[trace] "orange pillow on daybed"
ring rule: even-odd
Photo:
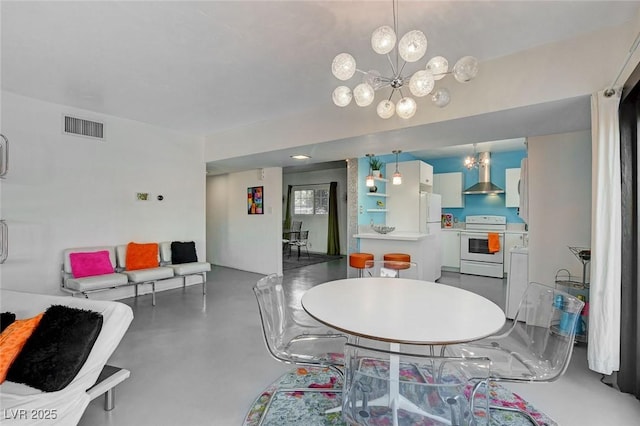
[[[16,320],[3,331],[0,335],[0,383],[4,382],[9,368],[20,352],[29,338],[37,327],[44,313],[28,319],[20,320]]]
[[[126,266],[126,270],[136,270],[141,269],[154,268],[159,266],[158,255],[158,243],[148,243],[140,244],[131,242],[127,245],[126,260],[125,258]]]

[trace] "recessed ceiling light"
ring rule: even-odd
[[[290,157],[297,160],[302,160],[311,158],[310,156],[301,154],[297,154],[295,155],[291,155]]]

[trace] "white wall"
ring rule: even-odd
[[[340,237],[340,248],[341,254],[347,254],[347,171],[346,166],[343,168],[322,170],[296,173],[288,173],[283,175],[283,180],[282,191],[284,196],[283,200],[282,213],[283,221],[286,208],[285,199],[289,185],[310,185],[322,183],[327,183],[326,188],[329,189],[329,183],[333,181],[337,182],[338,216],[338,221]],[[326,254],[327,250],[327,245],[328,215],[293,215],[293,208],[292,211],[292,220],[303,221],[303,230],[309,230],[309,251]]]
[[[582,277],[582,264],[570,251],[567,246],[578,246],[589,247],[591,238],[591,131],[585,131],[528,138],[529,179],[529,280],[554,285],[556,271],[563,268],[578,276]]]
[[[366,135],[370,144],[380,140],[375,137],[376,133],[401,128],[413,127],[492,112],[586,96],[611,84],[625,58],[638,30],[638,22],[630,21],[618,27],[612,27],[566,40],[543,45],[524,51],[482,62],[478,76],[469,84],[448,83],[452,101],[446,108],[440,108],[420,102],[416,115],[410,120],[395,119],[380,120],[375,113],[364,114],[362,110],[353,105],[345,108],[336,108],[330,101],[323,107],[301,111],[287,117],[259,122],[207,136],[205,147],[205,161],[213,161],[278,149],[284,149]],[[405,151],[423,149],[424,133],[402,134]],[[388,144],[389,135],[384,135],[381,143]],[[523,134],[514,134],[503,138],[518,137]],[[452,140],[448,145],[471,142],[456,142]]]
[[[0,268],[0,287],[52,294],[58,293],[63,249],[75,247],[124,244],[131,242],[155,242],[175,240],[195,240],[199,259],[205,259],[205,165],[203,161],[203,140],[198,137],[179,134],[138,122],[88,112],[3,92],[2,105],[2,132],[10,138],[10,171],[2,186],[2,214],[9,226],[9,259]],[[62,117],[65,113],[105,122],[106,140],[101,142],[81,137],[62,134]],[[133,295],[133,288],[101,293],[96,298],[119,298]],[[135,192],[149,192],[152,200],[146,202],[136,201]],[[180,286],[179,280],[172,280],[157,287]],[[164,201],[156,201],[156,195],[164,195]]]
[[[282,199],[282,168],[265,168],[262,180],[258,170],[208,177],[206,186],[207,244],[208,261],[214,264],[263,274],[282,273]],[[247,209],[247,188],[263,185],[264,215],[249,215]]]

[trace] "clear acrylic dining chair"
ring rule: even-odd
[[[419,424],[465,426],[490,424],[490,414],[486,392],[486,381],[490,373],[490,360],[486,358],[439,357],[424,353],[396,352],[386,349],[376,342],[369,342],[365,345],[350,342],[345,345],[345,378],[343,390],[343,419],[353,425],[386,424]],[[398,373],[393,373],[394,367]]]
[[[512,324],[505,332],[470,343],[449,346],[445,349],[447,354],[466,357],[488,357],[492,362],[492,371],[489,380],[513,382],[552,382],[561,377],[567,369],[573,351],[576,328],[584,303],[572,295],[544,284],[532,282],[528,285]],[[491,409],[513,411],[518,411],[527,417],[533,424],[538,425],[537,420],[528,413],[521,410],[491,405]]]
[[[343,349],[347,337],[337,331],[323,325],[304,313],[302,309],[294,316],[292,310],[288,305],[282,283],[282,276],[275,274],[271,274],[259,280],[253,288],[258,304],[265,344],[269,352],[275,359],[284,363],[302,365],[328,367],[342,375],[343,357]],[[301,314],[305,314],[304,321],[296,320]]]
[[[387,260],[367,260],[365,263],[365,268],[363,274],[364,277],[374,277],[397,278],[420,279],[420,268],[418,264],[414,262],[397,261]]]

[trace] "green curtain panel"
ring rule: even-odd
[[[340,255],[339,229],[338,224],[337,201],[337,182],[330,182],[329,203],[328,229],[327,252],[328,255]]]
[[[291,228],[291,203],[292,185],[288,185],[287,195],[286,200],[285,219],[284,221],[283,230],[287,230]]]

